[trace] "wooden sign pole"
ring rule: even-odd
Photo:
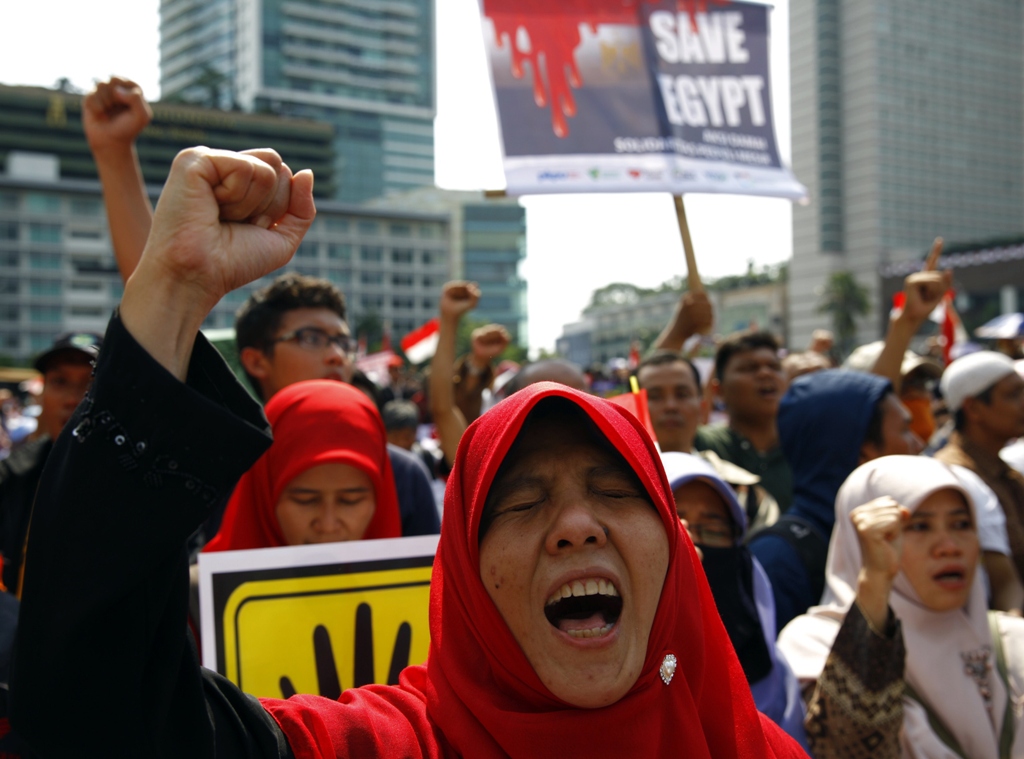
[[[673,195],[678,223],[683,243],[688,272],[688,289],[692,292],[703,292],[704,288],[699,274],[682,196]]]

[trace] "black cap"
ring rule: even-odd
[[[82,332],[64,333],[57,337],[53,345],[35,359],[33,367],[41,373],[45,373],[53,359],[59,354],[65,352],[75,352],[83,355],[89,360],[93,360],[98,356],[103,340],[102,336],[94,333]]]

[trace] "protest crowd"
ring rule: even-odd
[[[883,341],[856,350],[842,366],[825,330],[804,351],[756,329],[718,338],[708,377],[689,352],[714,326],[715,313],[704,291],[689,290],[650,350],[626,372],[611,401],[595,393],[595,371],[558,358],[517,365],[500,359],[511,339],[500,324],[478,328],[465,355],[457,354],[458,327],[482,297],[476,283],[452,280],[440,292],[437,347],[427,367],[392,359],[380,384],[359,370],[344,295],[332,283],[287,271],[288,262],[315,216],[311,172],[294,174],[271,148],[238,153],[196,147],[177,155],[155,211],[148,203],[133,144],[149,120],[148,107],[133,82],[113,78],[85,98],[84,126],[100,175],[124,296],[104,335],[61,335],[34,363],[43,380],[34,397],[4,396],[0,472],[0,662],[3,756],[388,757],[494,756],[999,757],[1024,756],[1024,455],[1024,361],[984,349],[949,361],[909,349],[952,285],[938,241],[919,272],[909,275]],[[431,583],[429,657],[390,683],[280,699],[256,698],[199,664],[197,558],[201,553],[440,534]],[[235,330],[245,389],[198,328],[225,293],[283,267],[284,272],[240,307]],[[708,424],[713,406],[725,423]]]

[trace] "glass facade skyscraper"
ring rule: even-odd
[[[161,79],[164,96],[203,97],[223,76],[225,98],[249,111],[268,112],[329,122],[334,128],[336,199],[353,202],[434,183],[433,121],[436,108],[433,1],[425,0],[161,0]]]
[[[814,327],[831,327],[816,310],[821,288],[832,272],[851,271],[870,293],[874,314],[861,322],[860,341],[876,339],[890,308],[879,301],[879,267],[923,256],[936,235],[951,241],[977,241],[1020,234],[1024,228],[1024,56],[1022,4],[1017,0],[790,0],[793,170],[810,191],[811,204],[793,209],[794,253],[790,273],[790,336],[793,348],[805,346]]]

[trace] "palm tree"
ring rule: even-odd
[[[839,271],[831,274],[822,292],[818,305],[818,312],[830,314],[834,330],[841,352],[845,355],[852,351],[857,329],[856,318],[867,314],[869,307],[868,290],[856,280],[851,271]]]

